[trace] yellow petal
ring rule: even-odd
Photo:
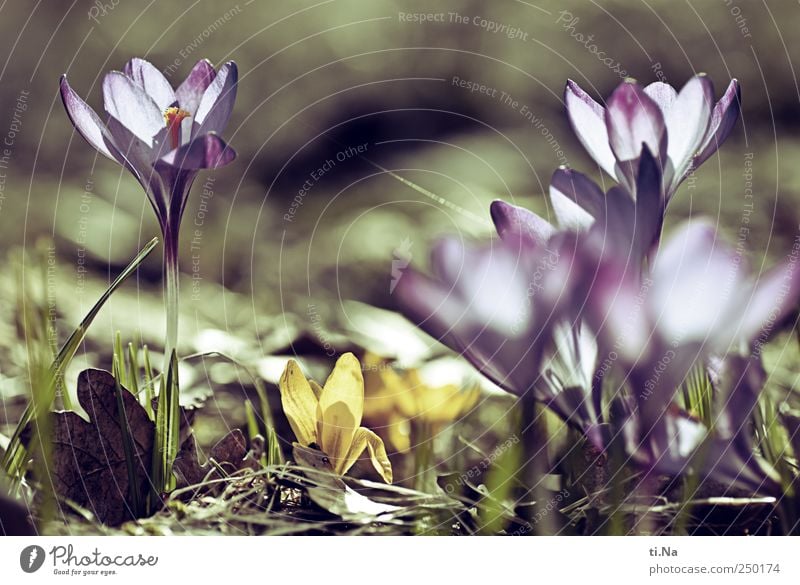
[[[380,437],[372,431],[364,427],[360,427],[355,431],[351,448],[346,461],[342,474],[346,473],[356,461],[366,448],[368,451],[372,465],[386,483],[392,483],[393,476],[391,464],[387,455],[385,447]]]
[[[316,381],[309,379],[308,381],[311,388],[313,392],[317,399],[318,401],[320,397],[322,392],[322,388]]]
[[[330,459],[335,472],[342,475],[345,467],[347,456],[352,444],[356,424],[350,409],[344,402],[336,402],[324,408],[321,402],[318,408],[318,420],[317,433],[320,448]]]
[[[279,384],[283,409],[298,442],[305,446],[318,442],[316,434],[317,411],[319,403],[311,386],[302,373],[298,364],[294,360],[290,360],[280,379]]]
[[[361,424],[364,401],[364,382],[360,364],[352,353],[346,353],[340,357],[322,389],[319,401],[318,439],[321,448],[333,460],[344,460],[349,452],[355,430]]]

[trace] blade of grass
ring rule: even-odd
[[[162,383],[158,398],[158,408],[156,414],[156,432],[152,466],[153,484],[157,499],[151,500],[151,510],[153,505],[160,505],[160,495],[172,491],[176,483],[172,468],[173,463],[179,448],[179,426],[180,418],[179,395],[178,364],[175,350],[172,350],[166,379],[162,378]]]
[[[115,392],[120,426],[123,442],[123,446],[129,483],[129,493],[128,495],[135,517],[142,516],[142,511],[139,490],[139,485],[136,472],[137,464],[131,432],[124,404],[122,393],[127,391],[123,387],[120,381],[123,374],[121,367],[123,355],[115,353],[113,360],[112,371],[115,381]]]
[[[2,460],[2,466],[14,482],[19,479],[22,466],[26,458],[26,450],[21,441],[22,433],[31,421],[50,408],[54,400],[57,384],[57,380],[61,377],[83,341],[90,326],[101,309],[112,295],[128,277],[132,275],[138,267],[152,251],[158,243],[158,238],[153,238],[137,255],[111,284],[86,315],[64,344],[50,367],[49,380],[40,400],[30,400],[10,440],[8,448]]]

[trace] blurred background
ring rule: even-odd
[[[225,137],[240,155],[234,164],[196,180],[183,222],[181,354],[217,350],[234,357],[270,381],[285,363],[272,355],[310,355],[306,363],[323,377],[333,355],[354,347],[412,363],[441,350],[392,313],[392,283],[410,263],[425,268],[429,243],[442,232],[472,237],[492,234],[487,204],[499,197],[549,215],[545,195],[552,170],[565,163],[609,184],[569,130],[562,99],[568,77],[602,100],[625,76],[680,85],[701,71],[713,78],[718,97],[733,76],[742,82],[743,115],[728,141],[678,193],[670,207],[669,225],[691,214],[707,214],[734,242],[742,225],[751,228],[746,241],[750,261],[758,266],[784,256],[798,232],[800,192],[798,82],[792,59],[800,45],[800,7],[795,1],[495,1],[446,0],[441,2],[326,0],[38,1],[9,0],[0,4],[0,285],[0,380],[3,384],[3,422],[11,421],[25,387],[16,382],[26,361],[18,317],[20,295],[55,308],[60,334],[67,336],[114,276],[159,229],[143,194],[132,176],[98,154],[74,132],[57,94],[59,76],[66,72],[74,89],[100,111],[102,75],[136,55],[153,62],[177,86],[198,59],[238,62],[240,74],[238,99]],[[159,349],[163,335],[160,256],[155,253],[103,310],[74,369],[90,364],[106,367],[113,332]],[[188,375],[215,385],[238,382],[241,374],[220,362]],[[216,396],[216,412],[231,414],[225,425],[241,424],[241,401]],[[44,257],[54,266],[42,279],[37,271]],[[388,169],[422,188],[417,190],[386,173]]]

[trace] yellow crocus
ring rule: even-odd
[[[398,371],[386,361],[368,352],[364,358],[367,374],[367,403],[366,415],[369,420],[380,420],[385,426],[389,441],[399,451],[404,452],[409,450],[411,420],[428,425],[434,434],[443,426],[456,420],[477,403],[480,393],[477,387],[464,392],[457,384],[434,385],[425,381],[417,369]]]
[[[296,361],[290,360],[279,382],[283,409],[298,442],[305,447],[313,446],[323,452],[330,461],[333,472],[343,476],[366,450],[375,469],[387,483],[392,483],[392,469],[382,440],[377,434],[361,425],[364,406],[364,380],[359,360],[351,353],[346,353],[339,358],[323,387],[312,380],[306,379]]]

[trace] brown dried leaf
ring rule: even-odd
[[[115,379],[108,371],[88,368],[79,375],[77,393],[79,403],[88,414],[90,422],[84,420],[74,412],[53,412],[53,466],[52,479],[57,493],[92,511],[100,521],[110,525],[117,525],[135,516],[129,501],[130,487],[117,402]],[[149,488],[148,471],[151,463],[154,433],[154,425],[144,409],[130,392],[123,390],[122,395],[126,421],[133,440],[136,482],[135,488],[143,498]]]
[[[198,451],[194,435],[189,436],[182,446],[176,457],[173,468],[178,480],[178,487],[183,487],[199,484],[205,480],[208,475],[211,480],[220,477],[214,466],[210,463],[212,459],[228,473],[233,473],[241,469],[248,468],[256,469],[257,465],[256,461],[252,456],[248,456],[245,437],[239,429],[234,429],[228,433],[213,446],[208,455],[209,459],[205,464],[200,464]]]

